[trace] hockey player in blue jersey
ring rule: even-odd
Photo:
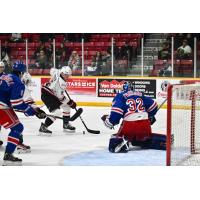
[[[4,71],[5,69],[5,65],[4,62],[0,61],[0,78],[4,73],[5,75]],[[0,140],[0,147],[3,143],[4,142]],[[1,125],[0,127],[0,132],[1,130]]]
[[[119,124],[121,119],[123,120],[117,134],[113,135],[110,140],[109,145],[109,151],[114,153],[121,152],[127,152],[129,149],[129,142],[134,146],[139,146],[142,148],[148,148],[166,150],[166,135],[154,134],[152,133],[151,126],[155,121],[155,115],[158,109],[157,104],[154,100],[148,97],[143,95],[143,93],[134,91],[132,86],[130,82],[125,82],[123,86],[123,91],[115,96],[113,100],[110,115],[103,115],[101,119],[102,119],[106,127],[112,129],[115,125]]]
[[[14,110],[15,109],[23,112],[27,116],[31,116],[35,115],[39,118],[42,119],[46,117],[46,116],[45,112],[38,108],[34,108],[30,105],[26,104],[23,100],[24,91],[25,87],[20,78],[21,78],[22,74],[26,71],[26,66],[22,63],[24,62],[16,61],[13,66],[13,70],[12,74],[4,75],[3,74],[0,78],[0,125],[7,129],[10,128],[10,132],[8,135],[7,144],[3,160],[4,160],[4,164],[2,165],[21,165],[22,161],[23,160],[16,157],[14,157],[13,152],[15,151],[16,147],[18,144],[21,137],[21,135],[23,131],[23,126],[20,122]]]

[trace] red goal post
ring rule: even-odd
[[[200,165],[200,84],[176,84],[168,86],[167,105],[167,155],[166,163],[169,167],[169,165]]]

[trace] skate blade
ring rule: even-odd
[[[48,133],[40,132],[40,130],[38,136],[45,136],[49,137],[52,136],[52,133]]]
[[[75,130],[73,130],[63,129],[63,132],[74,133],[77,131]]]
[[[3,166],[22,166],[22,162],[16,162],[8,161],[4,161],[2,165]]]
[[[18,149],[15,151],[19,154],[22,154],[31,153],[31,149],[24,150],[22,149]]]

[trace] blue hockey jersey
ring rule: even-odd
[[[0,76],[0,109],[4,109],[13,107],[14,109],[26,111],[29,107],[29,105],[25,103],[24,104],[23,98],[25,87],[20,78],[14,74],[2,74],[4,75]]]
[[[135,92],[131,90],[129,91],[125,91],[117,94],[114,98],[112,102],[112,106],[110,115],[109,116],[107,121],[107,125],[111,127],[117,124],[119,124],[121,118],[122,118],[126,121],[131,121],[144,120],[155,115],[158,109],[157,104],[154,100],[149,97],[143,95],[143,93],[139,92]]]

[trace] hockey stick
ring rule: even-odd
[[[80,119],[87,131],[88,132],[92,134],[100,134],[100,131],[98,130],[92,130],[87,127],[84,121],[80,115],[79,117]],[[66,90],[65,92],[66,94],[69,99],[70,101],[71,99],[68,93],[67,92]],[[76,111],[79,111],[77,110],[79,109],[75,108]]]
[[[167,100],[167,97],[159,106],[157,110],[157,111],[164,105]]]
[[[69,121],[73,121],[79,117],[83,111],[83,110],[84,109],[80,108],[78,109],[77,109],[76,113],[71,117],[70,117]],[[52,117],[56,119],[62,119],[63,121],[63,117],[61,117],[49,114],[46,114],[46,117]],[[14,110],[17,112],[19,112],[23,113],[25,112],[18,110]]]

